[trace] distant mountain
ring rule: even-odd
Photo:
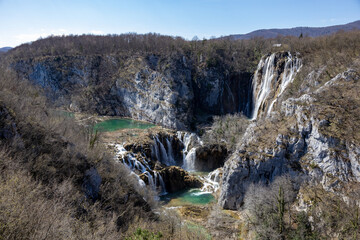
[[[2,47],[4,48],[0,48],[0,52],[6,52],[12,49],[12,47]]]
[[[225,38],[230,38],[234,40],[243,39],[250,39],[255,37],[274,38],[279,35],[288,36],[300,36],[302,33],[304,37],[305,36],[316,37],[325,35],[329,35],[337,32],[341,30],[345,31],[349,31],[355,29],[360,29],[360,20],[354,22],[342,25],[337,25],[325,27],[299,27],[283,29],[264,29],[258,30],[245,34],[240,34],[230,35]]]

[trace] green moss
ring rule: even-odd
[[[320,168],[317,163],[313,162],[310,162],[309,166],[311,169]]]
[[[145,229],[139,228],[133,233],[134,234],[130,237],[124,238],[127,240],[157,240],[162,239],[162,233],[160,232],[155,233]]]

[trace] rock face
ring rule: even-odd
[[[171,193],[176,192],[183,189],[192,188],[201,188],[203,184],[201,182],[199,179],[193,176],[189,175],[186,171],[179,167],[175,166],[171,166],[165,168],[159,172],[162,176],[164,180],[166,188],[167,191]]]
[[[45,89],[48,98],[60,105],[65,107],[72,111],[95,113],[102,115],[126,116],[136,119],[149,121],[167,127],[179,130],[189,129],[196,120],[199,114],[222,114],[240,112],[249,113],[249,98],[251,101],[251,73],[231,71],[220,63],[219,66],[211,67],[194,64],[183,55],[167,56],[150,55],[132,56],[125,57],[120,55],[50,56],[15,61],[11,65],[21,77],[26,78]]]
[[[194,88],[196,93],[195,96],[195,104],[197,108],[210,113],[218,115],[221,114],[243,112],[245,116],[250,116],[252,101],[252,90],[251,92],[252,73],[243,72],[230,75],[226,69],[221,70],[217,69],[202,69],[195,77]]]
[[[212,171],[223,166],[228,154],[227,148],[223,145],[211,144],[213,145],[207,146],[202,146],[196,149],[196,156],[195,169],[198,171]]]
[[[263,122],[259,125],[255,122],[250,125],[244,137],[243,143],[238,147],[236,151],[225,164],[219,202],[224,208],[235,209],[241,205],[248,186],[252,183],[262,182],[266,184],[272,181],[275,177],[285,174],[289,174],[296,177],[307,176],[309,182],[319,182],[326,191],[334,191],[341,195],[344,184],[359,181],[360,147],[359,134],[352,132],[359,126],[359,115],[357,111],[360,105],[359,99],[355,97],[360,88],[359,83],[359,73],[349,70],[337,76],[311,94],[305,94],[298,98],[290,98],[281,103],[281,112],[272,117],[271,121]],[[334,98],[333,91],[341,95]],[[352,105],[348,106],[350,101]]]

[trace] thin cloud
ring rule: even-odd
[[[105,33],[103,31],[99,30],[91,30],[90,33],[96,35],[102,35]]]
[[[52,35],[57,36],[65,35],[69,34],[69,31],[66,29],[56,29],[48,31],[44,29],[41,29],[40,32],[33,33],[19,34],[15,36],[15,38],[18,43],[31,42],[39,39],[40,38],[44,38]]]

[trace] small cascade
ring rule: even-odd
[[[175,165],[175,163],[176,165],[175,160],[172,147],[171,143],[167,137],[166,139],[167,149],[168,153],[169,161],[171,165]]]
[[[219,168],[211,172],[205,177],[202,178],[204,184],[201,190],[203,192],[216,193],[220,186],[221,175],[222,173],[222,168]]]
[[[162,174],[159,174],[159,178],[160,184],[162,190],[161,195],[163,195],[167,194],[167,193],[164,181],[162,176],[160,175]]]
[[[154,183],[156,187],[158,187],[160,195],[160,196],[163,195],[167,194],[167,193],[166,189],[165,184],[162,177],[160,173],[156,171],[153,171],[154,175]]]
[[[147,171],[143,173],[147,176],[148,182],[148,183],[154,191],[155,189],[156,191],[156,182],[155,184],[154,179],[150,172]]]
[[[135,170],[140,171],[138,172],[143,173],[148,170],[146,169],[149,167],[146,167],[138,160],[136,158],[132,153],[128,153],[126,156],[122,157],[122,163],[127,166],[130,170],[134,171]]]
[[[162,162],[167,165],[170,165],[169,160],[169,158],[165,148],[162,142],[156,137],[156,140],[160,150],[161,156],[161,162]]]
[[[191,149],[186,155],[184,159],[183,165],[182,168],[188,171],[195,171],[196,152],[196,147],[192,148]]]
[[[195,171],[196,151],[196,146],[200,145],[204,145],[200,138],[194,133],[185,132],[178,131],[177,134],[178,139],[182,142],[184,146],[183,153],[183,163],[182,168],[188,171]]]
[[[168,138],[165,139],[166,143],[166,149],[162,141],[160,141],[158,136],[154,136],[154,144],[152,147],[152,154],[156,159],[162,163],[168,165],[166,166],[176,165],[172,148],[171,143]]]
[[[157,171],[153,170],[149,167],[148,163],[144,155],[141,155],[145,158],[143,159],[144,163],[143,163],[136,158],[133,154],[134,153],[129,152],[124,148],[124,144],[115,144],[113,145],[116,151],[115,156],[115,160],[119,162],[119,158],[121,159],[121,163],[122,163],[131,170],[131,175],[134,175],[138,179],[139,185],[144,187],[146,185],[144,181],[134,172],[137,171],[147,176],[148,181],[148,185],[155,191],[157,191],[157,186],[161,187],[160,188],[160,195],[165,194],[166,194],[166,189],[165,184],[162,177]],[[152,170],[153,174],[152,176],[151,172]]]
[[[262,112],[266,112],[266,115],[269,116],[277,100],[283,93],[287,87],[293,80],[296,74],[300,69],[302,65],[301,60],[296,56],[298,55],[292,56],[289,51],[286,55],[285,65],[281,72],[279,72],[279,59],[276,53],[274,53],[269,56],[262,58],[259,63],[253,79],[252,89],[253,93],[253,108],[252,119],[256,119]],[[271,101],[269,105],[266,104]],[[282,77],[280,78],[281,73]]]
[[[152,147],[152,155],[153,159],[154,157],[159,161],[161,161],[161,157],[159,151],[160,153],[158,143],[158,139],[157,137],[155,138],[154,139],[155,144]]]

